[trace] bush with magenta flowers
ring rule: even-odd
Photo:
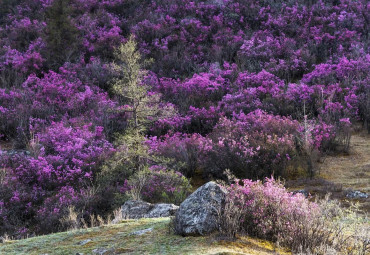
[[[200,146],[205,139],[205,138],[198,134],[189,134],[176,133],[172,134],[168,134],[164,136],[160,137],[151,137],[147,139],[146,143],[149,147],[149,152],[152,154],[170,159],[172,160],[169,163],[171,169],[176,169],[183,174],[188,177],[193,176],[195,172],[200,166],[200,158],[199,154],[201,150]]]
[[[181,82],[180,80],[167,79],[161,78],[155,89],[167,96],[166,99],[176,104],[179,108],[182,113],[185,110],[189,109],[190,106],[197,107],[202,106],[206,106],[211,103],[219,101],[222,97],[229,89],[229,84],[228,80],[219,75],[211,73],[199,73],[201,74],[196,74],[191,78]]]
[[[206,175],[211,175],[215,177],[221,177],[225,169],[229,169],[235,174],[240,177],[255,178],[260,178],[274,174],[278,176],[285,174],[285,170],[290,161],[295,159],[302,155],[302,143],[304,139],[303,134],[300,130],[300,125],[298,122],[285,117],[275,116],[259,110],[246,114],[235,114],[232,120],[222,118],[202,145],[202,157],[201,161]]]
[[[331,251],[341,252],[366,250],[366,235],[361,235],[360,230],[363,226],[363,221],[358,216],[354,208],[348,209],[341,208],[339,202],[334,200],[325,199],[313,202],[300,193],[295,194],[287,191],[280,181],[277,181],[272,178],[267,178],[263,181],[241,180],[237,179],[231,180],[232,184],[224,186],[227,192],[224,208],[219,214],[219,220],[220,234],[229,238],[235,238],[235,234],[246,234],[263,238],[276,242],[280,245],[290,248],[294,253],[311,254],[327,254]],[[358,236],[348,236],[348,231],[354,231],[358,231]]]
[[[309,201],[301,194],[293,194],[288,192],[281,183],[272,179],[266,178],[264,182],[260,181],[254,181],[246,179],[242,180],[236,179],[231,181],[234,182],[226,187],[227,192],[226,203],[227,209],[221,212],[222,223],[226,225],[221,225],[221,232],[233,231],[227,227],[227,222],[223,217],[228,216],[231,210],[235,210],[240,213],[237,215],[239,224],[235,230],[234,234],[243,231],[249,234],[270,239],[277,239],[279,234],[288,238],[293,238],[291,233],[297,231],[299,226],[293,224],[293,217],[296,217],[297,222],[310,219],[318,216],[319,210],[318,205]]]
[[[111,121],[118,116],[125,117],[109,111],[117,106],[115,102],[108,98],[107,94],[96,87],[84,84],[76,77],[76,73],[62,68],[63,74],[59,74],[51,71],[40,78],[34,75],[30,75],[27,80],[23,83],[22,88],[0,89],[0,99],[3,103],[0,107],[2,124],[0,130],[7,134],[10,138],[19,136],[19,130],[22,130],[26,137],[21,137],[21,144],[26,144],[29,137],[29,126],[32,125],[32,119],[41,119],[48,125],[52,121],[59,121],[66,118],[87,118],[99,125],[105,127],[108,131],[112,129]]]
[[[62,123],[53,123],[44,132],[35,134],[35,138],[31,142],[31,155],[24,154],[2,155],[1,164],[5,170],[0,189],[2,196],[1,202],[4,207],[1,213],[1,220],[4,224],[0,229],[1,233],[11,233],[19,237],[34,233],[47,233],[63,229],[59,221],[66,212],[66,208],[71,205],[80,205],[79,209],[84,210],[91,209],[81,205],[80,201],[86,198],[82,192],[93,180],[102,162],[111,156],[113,149],[112,145],[105,139],[102,127],[87,124],[81,127],[67,127]],[[18,233],[21,226],[30,228],[22,233]],[[46,228],[51,225],[55,228]]]

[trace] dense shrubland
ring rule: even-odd
[[[199,1],[177,0],[139,1],[110,0],[102,1],[67,0],[34,0],[30,1],[1,1],[0,6],[0,140],[10,144],[15,151],[0,151],[0,233],[18,237],[66,229],[61,220],[72,206],[86,219],[92,214],[105,216],[130,196],[154,202],[163,201],[178,203],[191,191],[188,179],[200,172],[205,179],[214,178],[225,179],[224,170],[229,169],[240,178],[260,179],[271,176],[294,177],[298,175],[313,175],[316,157],[331,151],[348,150],[352,123],[360,122],[370,131],[370,66],[369,43],[370,4],[365,0],[351,1],[290,0],[286,1],[223,0]],[[297,203],[308,203],[297,198]],[[277,233],[263,233],[272,236]]]

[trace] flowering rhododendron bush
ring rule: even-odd
[[[179,183],[174,170],[187,177],[201,176],[205,179],[224,178],[224,169],[230,169],[237,177],[255,179],[273,176],[289,177],[297,167],[313,174],[311,153],[322,154],[329,151],[348,150],[353,123],[360,123],[370,131],[370,67],[369,34],[370,4],[365,0],[352,1],[296,0],[210,0],[206,1],[174,0],[30,0],[8,1],[0,1],[0,235],[7,234],[16,237],[65,229],[61,221],[70,205],[81,211],[84,217],[90,213],[106,216],[112,208],[123,201],[122,188],[142,164],[153,171],[151,185],[161,187],[156,190],[145,189],[144,199],[155,201],[166,200],[180,202],[171,193]],[[135,40],[135,61],[144,63],[137,69],[125,61],[125,52],[117,53],[117,48]],[[125,135],[122,143],[118,137]],[[47,228],[50,223],[56,228]],[[125,89],[122,84],[132,86]]]
[[[267,178],[263,181],[254,181],[247,179],[240,180],[235,178],[230,185],[222,185],[227,192],[223,211],[219,212],[220,216],[219,221],[220,232],[230,238],[235,238],[235,234],[247,234],[263,238],[274,241],[285,247],[289,247],[294,254],[328,254],[333,251],[347,254],[348,250],[359,251],[358,247],[362,247],[366,250],[366,244],[362,242],[361,238],[352,237],[348,236],[348,232],[354,230],[359,232],[364,223],[359,219],[354,210],[341,208],[338,201],[328,199],[328,197],[319,201],[311,201],[303,194],[297,193],[295,194],[288,191],[281,182],[272,178]],[[366,233],[364,237],[366,240]]]
[[[224,170],[229,168],[235,174],[239,176],[251,178],[259,178],[273,174],[278,176],[282,176],[289,161],[300,155],[301,147],[304,139],[301,135],[299,124],[298,122],[287,118],[268,114],[260,110],[257,110],[246,115],[243,113],[237,114],[231,119],[222,118],[203,146],[202,164],[204,164],[204,171],[208,174],[221,177]]]

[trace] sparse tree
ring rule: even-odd
[[[150,155],[144,143],[146,132],[150,125],[160,118],[173,114],[174,110],[171,108],[163,106],[159,94],[149,92],[149,86],[144,83],[144,77],[146,74],[145,67],[150,61],[143,60],[137,49],[137,44],[132,35],[127,42],[119,46],[115,52],[116,61],[111,65],[117,76],[112,83],[112,91],[118,98],[122,106],[120,110],[129,114],[130,118],[128,127],[123,134],[119,135],[116,140],[117,152],[113,159],[102,171],[109,170],[111,174],[116,176],[127,177],[134,173],[141,171],[147,168],[149,162],[153,162],[162,161],[162,159],[154,158]]]
[[[137,44],[132,35],[125,44],[120,45],[115,52],[116,62],[113,63],[113,70],[118,74],[118,78],[114,79],[113,84],[113,91],[124,105],[124,111],[129,113],[133,116],[130,122],[130,128],[139,134],[145,132],[147,128],[150,124],[166,114],[170,114],[173,110],[165,107],[161,107],[160,95],[155,93],[149,93],[149,86],[144,83],[143,79],[146,74],[145,66],[149,64],[152,60],[146,60],[142,61],[142,57],[137,49]]]

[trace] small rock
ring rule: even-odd
[[[130,201],[126,201],[122,207],[121,208],[122,217],[123,219],[128,218],[133,219],[137,219],[145,217],[148,213],[153,207],[153,205],[149,203],[143,201],[139,201],[131,200]]]
[[[137,231],[130,233],[130,235],[136,235],[140,236],[146,233],[154,231],[153,230],[153,228],[148,228],[146,229],[145,229]]]
[[[213,5],[215,5],[221,7],[225,6],[225,1],[221,0],[210,0],[209,3]]]
[[[4,153],[5,153],[11,156],[18,155],[23,155],[21,154],[28,156],[31,154],[30,151],[24,150],[20,150],[10,149],[12,150],[7,150],[7,151],[5,150],[1,152]]]
[[[87,240],[83,240],[78,243],[78,245],[84,245],[92,241],[91,239],[85,239]]]
[[[93,250],[92,249],[92,254],[101,255],[108,255],[113,254],[114,249],[113,249],[98,248]]]
[[[357,199],[358,198],[365,198],[365,199],[369,197],[370,196],[366,193],[359,191],[348,191],[346,195],[347,198]]]
[[[152,204],[142,201],[137,201],[131,200],[124,203],[121,208],[121,218],[117,218],[112,221],[113,224],[119,223],[121,219],[131,219],[150,218],[167,217],[175,215],[175,214],[179,207],[173,204],[166,204],[162,203],[156,204]]]
[[[175,218],[175,229],[178,234],[183,235],[203,235],[211,233],[217,229],[218,216],[218,212],[222,209],[222,205],[225,200],[226,191],[214,182],[208,182],[199,188],[184,201],[181,204]]]
[[[171,216],[175,215],[175,214],[179,207],[173,204],[165,204],[161,203],[163,204],[155,204],[153,209],[146,215],[148,219],[149,218],[167,217]]]
[[[301,190],[293,191],[293,194],[297,194],[298,193],[302,194],[307,198],[309,195],[309,193],[304,189]]]

